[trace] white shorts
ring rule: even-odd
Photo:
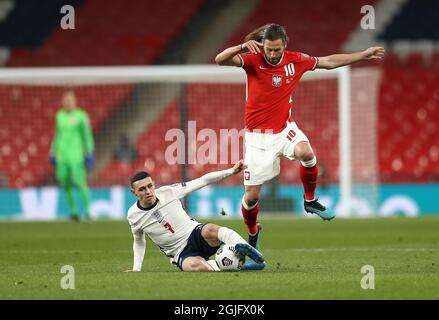
[[[245,132],[245,157],[244,161],[248,167],[244,172],[244,185],[260,185],[276,176],[280,173],[280,156],[283,156],[290,160],[294,160],[294,150],[296,145],[300,142],[304,141],[309,142],[308,138],[297,126],[295,122],[290,122],[282,132],[274,134],[253,132]]]

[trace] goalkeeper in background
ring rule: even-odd
[[[87,170],[93,166],[94,160],[94,143],[88,115],[85,111],[77,106],[75,93],[69,90],[63,93],[62,101],[63,107],[57,111],[55,118],[55,132],[51,147],[49,158],[50,163],[55,167],[56,177],[61,186],[65,191],[70,212],[70,218],[75,221],[79,220],[78,209],[75,202],[74,195],[74,187],[78,188],[81,196],[85,218],[90,219],[90,195],[87,183]]]

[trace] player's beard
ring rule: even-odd
[[[285,51],[283,51],[278,58],[274,59],[271,59],[265,55],[266,60],[270,62],[270,63],[274,65],[278,64],[283,56],[284,52]]]
[[[273,60],[270,60],[269,58],[270,63],[274,65],[278,63],[280,61],[280,57],[278,58],[277,58]]]

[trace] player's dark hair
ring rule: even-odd
[[[150,174],[144,171],[138,171],[140,172],[136,172],[130,179],[130,186],[132,187],[135,182],[146,178],[150,177]]]
[[[264,40],[268,40],[273,41],[280,39],[282,40],[284,44],[287,44],[289,40],[288,36],[284,27],[278,24],[272,23],[261,26],[254,30],[244,37],[244,43],[250,40],[254,40],[260,42]]]

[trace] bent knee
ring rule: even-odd
[[[302,141],[297,144],[294,149],[294,157],[298,160],[303,161],[307,161],[312,160],[315,156],[315,155],[311,146],[308,142]]]
[[[307,152],[305,152],[301,158],[300,160],[305,162],[313,160],[315,157],[314,153],[311,151]]]
[[[205,231],[206,234],[211,235],[215,235],[217,234],[220,227],[217,225],[210,223],[209,223],[204,226],[203,231]]]
[[[307,150],[302,150],[302,151],[297,153],[295,156],[296,159],[302,161],[306,162],[307,161],[313,160],[315,157],[315,155],[312,149],[305,149]]]
[[[247,205],[247,206],[251,207],[255,205],[259,200],[259,192],[250,191],[246,191],[245,193],[244,200]]]

